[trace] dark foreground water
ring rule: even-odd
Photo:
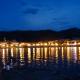
[[[80,80],[80,47],[43,47],[39,48],[41,47],[34,47],[36,48],[29,47],[31,48],[15,48],[7,49],[9,48],[5,49],[0,49],[0,69],[1,79],[6,80]]]

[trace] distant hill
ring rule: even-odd
[[[71,28],[69,29],[60,31],[59,34],[61,38],[65,38],[72,39],[79,39],[80,37],[80,29],[76,28]]]
[[[45,41],[50,40],[63,39],[80,39],[80,29],[76,28],[73,28],[69,29],[60,31],[56,32],[58,31],[49,30],[45,30],[33,31],[8,31],[10,32],[6,31],[0,31],[0,41],[3,41],[4,39],[5,38],[10,41],[14,40],[19,41]]]

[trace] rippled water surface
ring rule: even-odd
[[[62,66],[66,64],[68,66],[72,64],[75,64],[73,65],[78,64],[79,66],[80,60],[80,47],[37,47],[39,48],[35,47],[36,48],[29,47],[31,48],[9,48],[11,49],[7,48],[5,49],[0,49],[0,59],[4,66],[2,67],[5,68],[6,64],[8,64],[12,67],[20,66],[24,66],[26,65],[32,67],[46,66],[50,65],[48,66],[52,65],[51,66],[57,65],[55,66],[59,66],[63,65]]]
[[[18,80],[19,77],[21,79],[19,80],[23,80],[23,75],[25,79],[24,80],[28,79],[29,75],[30,76],[33,78],[29,80],[80,80],[80,47],[27,47],[25,48],[8,48],[0,49],[0,67],[1,65],[3,69],[6,69],[6,65],[8,65],[11,69],[15,69],[15,68],[19,67],[23,67],[24,69],[23,71],[22,68],[20,69],[22,70],[18,72],[16,72],[6,73],[5,77],[7,75],[8,75],[7,80],[11,75],[12,77],[8,80],[13,80],[13,77],[14,79],[14,80]],[[13,75],[16,75],[14,77],[13,76]],[[22,73],[18,73],[20,72],[21,72]],[[17,74],[17,77],[15,77],[16,76]],[[21,74],[21,76],[19,75]],[[6,80],[6,78],[4,79]],[[29,69],[31,70],[28,70]]]

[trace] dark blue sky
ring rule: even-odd
[[[0,30],[26,30],[24,29],[28,30],[32,30],[47,29],[60,30],[69,28],[73,27],[77,27],[80,28],[80,0],[1,0],[0,3]]]

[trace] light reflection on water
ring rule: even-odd
[[[66,63],[68,65],[72,64],[71,63],[75,64],[75,63],[79,64],[80,62],[80,47],[43,47],[39,48],[41,47],[36,48],[38,47],[32,48],[33,47],[29,48],[13,48],[9,49],[9,48],[4,49],[0,49],[0,59],[5,67],[6,64],[9,64],[13,66],[13,67],[18,65],[21,66],[28,65],[26,66],[30,65],[28,66],[34,66],[35,68],[35,64],[37,66],[41,66],[45,65],[43,66],[51,65],[55,65],[59,64],[62,65],[60,64],[64,65]]]

